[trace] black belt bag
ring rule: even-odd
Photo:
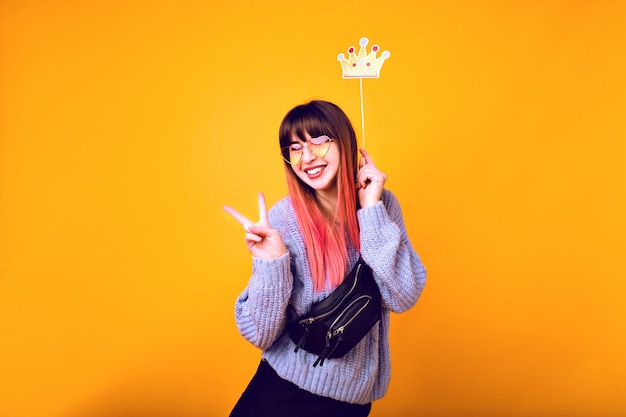
[[[328,297],[317,303],[313,304],[309,312],[303,316],[290,320],[287,325],[287,330],[290,337],[296,345],[295,352],[301,349],[319,355],[313,366],[323,365],[325,359],[342,357],[358,343],[381,318],[381,297],[379,289],[374,279],[371,268],[360,258],[355,266],[346,277],[340,286],[335,289]]]

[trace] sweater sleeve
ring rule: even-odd
[[[397,313],[408,310],[415,305],[424,287],[426,278],[426,271],[418,255],[413,248],[406,231],[400,206],[395,196],[390,191],[385,190],[381,201],[371,207],[360,209],[357,213],[360,227],[361,255],[372,269],[382,295],[384,307]]]
[[[240,334],[251,343],[263,350],[269,348],[283,331],[286,321],[286,310],[290,297],[293,285],[293,280],[290,268],[290,257],[288,253],[276,259],[263,259],[253,257],[253,271],[247,287],[240,295],[236,301],[235,308],[235,319]]]

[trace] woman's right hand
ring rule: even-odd
[[[246,232],[245,236],[246,246],[253,256],[260,258],[271,259],[280,257],[288,252],[286,247],[280,235],[277,230],[271,228],[269,224],[265,199],[263,194],[259,193],[258,197],[259,209],[259,221],[254,223],[229,206],[223,206],[224,210],[231,214],[244,228]]]

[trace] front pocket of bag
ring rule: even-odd
[[[327,346],[330,346],[331,352],[328,357],[335,358],[342,357],[354,347],[369,331],[372,327],[379,319],[379,314],[372,313],[372,297],[367,295],[363,295],[354,300],[331,325],[327,334]]]
[[[367,295],[363,295],[352,301],[336,319],[330,326],[329,331],[334,337],[342,333],[353,323],[358,321],[359,317],[362,313],[372,301],[372,297]]]

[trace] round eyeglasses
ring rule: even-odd
[[[290,145],[286,146],[281,149],[283,159],[288,163],[292,165],[296,165],[300,163],[303,153],[305,145],[309,152],[315,156],[315,157],[322,158],[327,154],[334,139],[332,139],[326,135],[308,139],[304,144],[297,142],[291,143]]]

